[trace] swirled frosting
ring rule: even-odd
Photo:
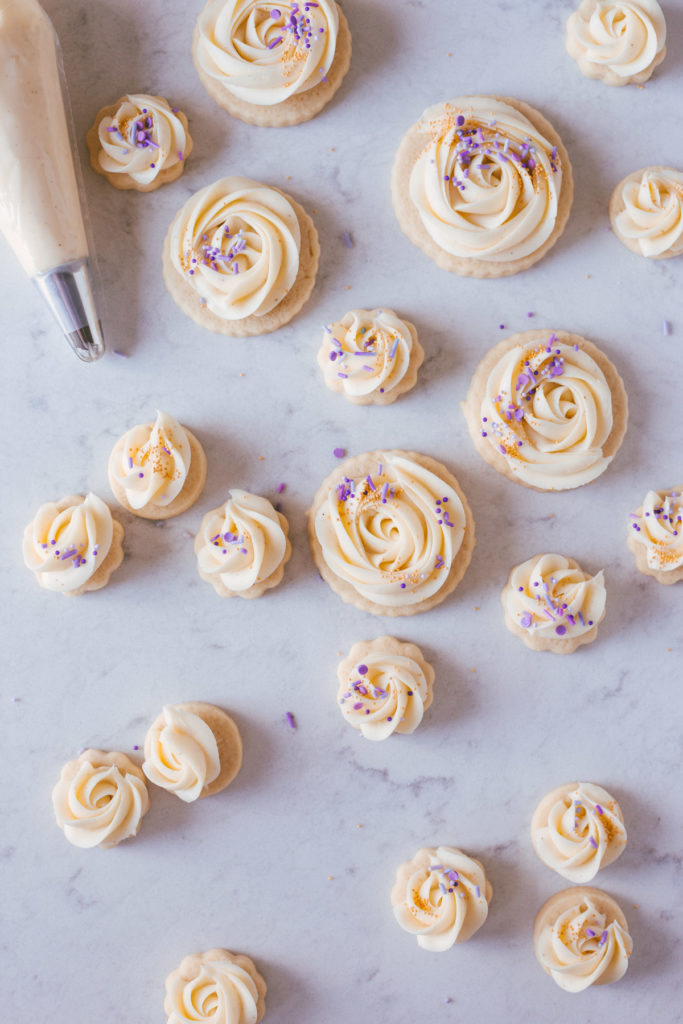
[[[98,846],[109,848],[136,834],[139,829],[142,818],[149,808],[149,799],[144,781],[132,772],[123,770],[115,763],[102,763],[98,761],[98,751],[87,751],[79,759],[68,764],[52,794],[55,815],[69,842],[78,847],[87,848]]]
[[[235,96],[254,105],[269,106],[281,103],[296,94],[305,92],[325,80],[335,55],[339,20],[335,0],[319,0],[315,3],[295,2],[274,3],[269,0],[209,0],[197,21],[198,38],[196,58],[201,69]]]
[[[268,499],[234,488],[225,504],[205,516],[195,542],[199,571],[204,576],[217,579],[231,593],[244,593],[258,584],[263,584],[280,569],[287,556],[287,538],[277,512]]]
[[[592,577],[578,567],[572,566],[567,558],[557,554],[547,553],[534,556],[513,569],[502,595],[506,615],[513,624],[533,638],[549,640],[573,640],[586,634],[603,619],[606,597],[603,570]]]
[[[240,956],[229,959],[223,956],[212,957],[206,954],[202,957],[187,958],[184,965],[191,961],[195,964],[191,977],[182,976],[188,972],[175,971],[167,980],[165,1007],[167,1014],[167,1024],[196,1024],[203,1021],[212,1024],[255,1024],[260,1019],[259,1006],[259,991],[253,976],[247,968],[248,959]]]
[[[646,496],[641,509],[632,515],[632,542],[644,550],[648,567],[657,572],[671,572],[683,567],[683,486],[668,492],[650,490]]]
[[[297,216],[289,200],[277,190],[243,177],[224,178],[200,190],[186,202],[172,226],[170,236],[170,253],[172,264],[213,313],[226,320],[236,320],[267,313],[282,301],[298,277],[301,234]]]
[[[503,263],[518,260],[537,251],[552,234],[557,219],[562,173],[557,147],[548,142],[525,115],[503,101],[487,97],[467,97],[429,108],[423,116],[418,128],[432,137],[414,165],[409,184],[410,196],[425,229],[436,244],[453,256]]]
[[[72,592],[85,586],[106,558],[113,541],[113,519],[108,505],[94,494],[90,492],[86,497],[72,496],[58,503],[48,502],[40,507],[33,521],[26,529],[23,542],[24,563],[35,573],[41,586],[51,591]]]
[[[366,738],[372,740],[382,740],[394,733],[412,733],[420,724],[425,709],[431,704],[434,673],[430,666],[411,657],[408,652],[414,646],[401,644],[389,637],[382,637],[372,643],[362,646],[362,660],[349,665],[346,658],[340,667],[338,699],[344,718]]]
[[[479,862],[453,847],[441,846],[420,850],[413,860],[400,867],[392,894],[395,918],[403,929],[417,936],[418,946],[431,951],[445,951],[456,943],[468,940],[485,922],[492,893],[483,868]]]
[[[579,8],[570,17],[567,23],[567,50],[578,61],[582,71],[588,76],[605,80],[610,84],[623,84],[628,80],[644,81],[661,61],[665,52],[666,28],[664,16],[657,0],[583,0]]]
[[[638,179],[628,178],[620,185],[623,208],[614,218],[614,227],[619,235],[635,244],[644,257],[671,257],[683,254],[683,173],[675,169],[653,167],[644,169]]]
[[[124,96],[113,115],[103,117],[99,123],[98,134],[101,149],[97,161],[104,172],[114,174],[128,174],[138,185],[150,185],[164,171],[176,166],[184,160],[188,141],[187,132],[181,120],[164,98],[141,94]]]
[[[592,880],[600,869],[610,864],[623,852],[627,839],[626,831],[618,804],[605,789],[591,783],[580,783],[554,791],[540,803],[532,824],[532,838],[535,850],[543,862],[563,877],[574,883],[584,884]]]
[[[415,347],[414,330],[391,310],[351,310],[340,320],[325,327],[319,359],[327,386],[351,399],[370,401],[384,395],[389,396],[405,379]]]
[[[537,943],[537,957],[557,984],[567,992],[580,992],[592,985],[608,984],[619,980],[627,970],[629,957],[633,947],[632,938],[617,920],[609,921],[607,915],[597,907],[590,897],[580,899],[561,913],[552,925],[548,924],[540,933]]]
[[[154,424],[143,424],[133,427],[124,437],[118,446],[119,458],[112,468],[112,478],[124,489],[126,500],[132,509],[139,510],[151,504],[167,506],[178,496],[186,482],[191,462],[191,449],[185,430],[173,417],[158,410]]]
[[[220,760],[217,742],[211,729],[200,716],[183,708],[166,705],[162,713],[163,723],[156,723],[148,733],[145,740],[145,760],[141,768],[151,782],[174,793],[185,802],[191,802],[197,799],[207,785],[216,779],[220,772]]]
[[[506,459],[508,469],[525,484],[548,490],[565,490],[588,483],[604,472],[612,459],[602,453],[613,426],[612,395],[604,373],[592,357],[577,344],[567,345],[551,333],[546,343],[537,341],[514,345],[505,352],[490,372],[481,404],[481,436]]]
[[[444,584],[463,541],[466,522],[465,510],[457,492],[433,472],[401,455],[380,453],[381,461],[371,473],[356,479],[346,477],[338,487],[332,488],[315,513],[315,533],[327,565],[338,577],[352,585],[358,594],[386,608],[415,604],[436,594]]]

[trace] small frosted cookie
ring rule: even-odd
[[[612,228],[618,239],[635,254],[654,259],[667,259],[683,254],[683,172],[672,168],[653,166],[631,173],[617,185],[611,197],[609,211]]]
[[[566,150],[551,124],[531,106],[515,99],[492,96],[465,96],[430,107],[406,134],[396,155],[392,176],[392,195],[395,212],[403,232],[442,268],[467,277],[503,277],[523,271],[543,257],[559,238],[568,219],[573,196],[572,170]]]
[[[150,95],[124,95],[112,105],[100,109],[86,138],[92,167],[118,189],[132,189],[143,192],[152,191],[180,176],[193,147],[186,116],[177,109],[172,109],[164,98]]]
[[[416,384],[418,370],[424,359],[424,351],[419,343],[416,329],[413,324],[398,317],[396,313],[388,309],[353,310],[345,314],[343,318],[325,327],[321,347],[318,353],[318,363],[323,373],[326,386],[331,390],[340,393],[354,405],[389,404]]]
[[[415,935],[419,946],[430,951],[445,951],[458,942],[464,942],[473,936],[486,921],[493,891],[481,863],[454,847],[440,846],[436,848],[422,848],[413,858],[399,867],[395,883],[391,893],[391,901],[396,919],[403,929]]]
[[[474,519],[458,481],[442,464],[429,457],[414,452],[384,451],[363,454],[345,461],[321,484],[308,513],[308,533],[314,560],[323,579],[346,602],[378,615],[397,616],[424,612],[444,600],[457,586],[469,565],[475,542]]]
[[[683,485],[668,491],[648,491],[641,507],[631,515],[631,528],[627,536],[627,545],[634,555],[638,570],[643,574],[654,577],[658,582],[667,585],[673,584],[683,579]]]
[[[164,243],[163,258],[164,281],[172,297],[183,312],[201,326],[217,333],[239,337],[269,333],[290,321],[300,310],[309,297],[315,282],[319,258],[318,235],[312,220],[300,205],[284,192],[244,177],[233,176],[224,178],[202,189],[189,198],[171,224]]]
[[[57,502],[48,502],[41,506],[32,522],[26,527],[23,540],[23,553],[26,566],[32,570],[41,587],[70,596],[79,596],[87,591],[100,589],[108,583],[111,574],[123,561],[122,543],[124,531],[120,523],[114,519],[107,504],[92,492],[84,497],[80,495],[69,495]]]
[[[170,518],[187,510],[197,500],[205,484],[207,468],[206,456],[197,438],[168,414],[158,410],[155,422],[137,425],[120,438],[111,453],[108,468],[110,486],[118,502],[130,512],[144,518],[157,520]]]
[[[621,445],[628,421],[628,402],[623,382],[614,366],[596,346],[581,336],[562,331],[551,332],[538,330],[519,333],[502,340],[481,361],[472,379],[463,408],[470,435],[479,454],[496,470],[510,479],[537,490],[556,491],[571,489],[589,483],[604,472]]]
[[[618,803],[605,789],[592,783],[574,782],[555,788],[544,796],[536,809],[531,822],[531,839],[536,853],[545,864],[570,882],[581,884],[589,883],[600,870],[616,860],[624,851],[627,839],[622,813]]]
[[[430,707],[433,699],[434,669],[424,658],[419,647],[410,643],[403,643],[389,636],[383,636],[371,642],[357,642],[339,665],[337,674],[339,682],[338,699],[341,711],[347,722],[369,740],[383,740],[395,733],[412,733],[421,723],[424,711]]]
[[[219,707],[201,702],[189,702],[176,705],[166,705],[148,731],[144,743],[145,760],[141,768],[151,783],[176,794],[184,802],[192,802],[198,798],[214,795],[229,785],[238,774],[242,761],[242,742],[237,726],[229,715]]]
[[[581,886],[562,890],[551,897],[541,908],[536,918],[534,928],[534,946],[537,960],[559,987],[568,992],[580,992],[593,985],[603,985],[618,981],[626,972],[633,945],[625,916],[616,901],[606,893],[596,888]]]
[[[265,1014],[266,983],[251,959],[244,954],[234,954],[224,949],[212,949],[206,952],[185,957],[178,968],[167,977],[164,1007],[168,1024],[197,1024],[202,1021],[211,1024],[258,1024]]]
[[[193,59],[202,84],[214,100],[232,115],[248,123],[264,126],[290,126],[312,119],[333,98],[349,68],[351,56],[351,36],[345,16],[334,0],[326,0],[273,3],[269,0],[208,0],[197,21],[193,42]]]
[[[666,54],[666,26],[663,12],[657,0],[582,0],[578,8],[567,20],[566,50],[577,62],[582,73],[589,78],[602,80],[605,84],[617,86],[632,83],[640,84],[649,79],[655,69],[663,60]]]
[[[149,809],[149,798],[142,770],[123,753],[89,749],[63,767],[60,778],[52,793],[52,800],[57,823],[70,843],[81,848],[111,848],[123,840],[135,836],[139,830],[142,819]]]
[[[283,577],[285,565],[291,555],[291,545],[288,537],[289,525],[285,516],[276,510],[268,499],[233,488],[225,505],[212,510],[204,516],[194,543],[200,577],[212,584],[220,597],[256,598],[279,584]]]
[[[513,568],[500,596],[504,610],[505,626],[531,649],[563,654],[573,653],[579,646],[592,642],[597,636],[598,625],[605,615],[606,594],[603,570],[592,577],[583,571],[574,560],[558,554],[545,553],[536,555]]]

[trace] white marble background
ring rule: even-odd
[[[233,121],[203,92],[191,63],[190,38],[199,4],[170,0],[45,0],[62,40],[77,129],[82,140],[97,109],[127,91],[159,92],[188,113],[196,147],[182,179],[150,195],[117,192],[82,163],[104,288],[103,315],[110,353],[97,365],[79,365],[8,251],[3,250],[0,320],[5,356],[2,406],[4,643],[3,720],[3,1014],[14,1023],[161,1022],[164,979],[185,954],[220,945],[252,955],[269,983],[267,1020],[279,1024],[617,1021],[681,1021],[681,585],[667,589],[637,574],[624,542],[628,516],[648,488],[681,483],[682,260],[647,262],[623,249],[608,229],[607,204],[612,188],[627,172],[654,162],[682,167],[683,4],[666,1],[670,55],[645,88],[611,89],[583,78],[563,48],[570,2],[345,0],[355,44],[351,71],[333,104],[310,124],[276,131]],[[400,233],[388,195],[391,160],[403,133],[428,104],[467,92],[515,95],[542,109],[561,133],[574,165],[577,195],[566,234],[546,258],[527,273],[498,281],[461,280],[438,269]],[[306,543],[304,512],[321,479],[333,468],[336,445],[354,453],[383,446],[419,449],[445,462],[459,476],[475,513],[478,543],[471,567],[455,595],[430,613],[392,623],[345,605],[318,579]],[[612,467],[589,488],[561,494],[537,494],[506,481],[481,462],[472,448],[459,407],[479,356],[502,336],[536,326],[574,330],[596,341],[621,369],[632,405],[629,433]],[[314,212],[323,250],[318,284],[302,315],[274,335],[241,343],[212,336],[182,317],[161,279],[160,245],[173,214],[192,191],[226,173],[242,173],[285,187]],[[161,528],[124,514],[126,561],[106,589],[73,602],[40,590],[21,562],[21,530],[43,501],[90,488],[110,500],[105,467],[112,444],[129,425],[151,418],[157,406],[169,411],[201,438],[210,461],[207,488],[195,508]],[[190,807],[155,789],[140,836],[109,852],[69,847],[53,820],[49,794],[63,763],[87,744],[133,753],[164,701],[212,700],[233,712],[246,745],[244,767],[230,790]],[[551,787],[576,778],[601,783],[620,799],[630,833],[626,853],[597,879],[626,909],[636,949],[620,984],[572,997],[556,988],[535,962],[531,938],[536,909],[565,882],[535,859],[527,833],[536,801]],[[597,641],[568,658],[530,652],[503,627],[498,594],[511,565],[544,548],[570,554],[592,571],[606,567],[609,607]],[[282,586],[258,601],[222,600],[197,575],[188,531],[236,485],[273,497],[280,482],[295,549]],[[428,357],[415,390],[388,408],[355,408],[325,389],[314,359],[323,324],[353,306],[392,306],[415,322]],[[345,725],[335,705],[336,662],[354,641],[387,631],[420,644],[437,671],[436,700],[417,733],[373,746]],[[424,844],[458,844],[484,861],[495,891],[488,922],[472,941],[443,954],[428,954],[395,924],[388,901],[395,868]]]

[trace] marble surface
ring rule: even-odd
[[[333,104],[311,123],[292,129],[257,129],[231,119],[203,92],[190,59],[190,41],[197,4],[157,0],[45,0],[62,39],[78,134],[82,140],[96,110],[126,91],[160,92],[188,113],[196,147],[182,179],[150,195],[117,192],[82,163],[103,287],[103,316],[110,353],[96,366],[78,364],[9,252],[3,248],[0,323],[7,357],[3,377],[3,793],[3,1005],[10,1020],[161,1022],[164,978],[186,954],[219,945],[253,956],[269,983],[267,1019],[275,1024],[478,1020],[490,1022],[605,1020],[681,1021],[681,584],[667,589],[637,574],[625,543],[628,515],[649,487],[681,483],[682,260],[648,262],[632,255],[610,234],[606,210],[611,189],[627,172],[652,162],[683,167],[681,124],[683,4],[664,2],[672,42],[666,62],[644,88],[611,89],[582,77],[564,49],[565,2],[451,4],[448,0],[345,0],[355,45],[352,69]],[[576,198],[568,228],[552,253],[527,273],[498,281],[461,280],[438,269],[400,233],[389,201],[389,167],[402,134],[428,104],[468,91],[516,96],[539,107],[561,133],[575,168]],[[339,445],[351,454],[380,446],[414,448],[444,461],[459,477],[475,513],[478,541],[471,567],[453,597],[427,614],[391,623],[343,604],[317,576],[308,550],[304,514]],[[504,334],[531,327],[570,329],[593,339],[616,362],[628,390],[632,416],[624,445],[608,472],[587,488],[560,494],[536,494],[499,477],[473,451],[459,406],[479,357]],[[173,214],[192,191],[226,173],[243,173],[285,187],[313,211],[323,247],[318,284],[302,315],[272,336],[237,343],[206,333],[179,313],[161,282],[160,244]],[[161,406],[198,434],[210,460],[206,490],[194,509],[161,527],[123,513],[126,560],[106,589],[73,602],[40,590],[21,560],[21,530],[44,500],[91,489],[110,500],[106,462],[116,437]],[[196,698],[220,704],[233,713],[244,738],[244,768],[230,789],[193,807],[157,790],[139,836],[111,851],[73,849],[54,823],[49,796],[63,763],[86,745],[133,752],[163,703]],[[578,777],[607,786],[620,800],[630,834],[626,853],[596,880],[622,903],[636,944],[628,974],[619,984],[574,997],[560,991],[536,964],[530,937],[540,903],[567,884],[535,858],[527,833],[532,810],[547,789]],[[498,595],[511,565],[543,548],[568,553],[593,571],[605,567],[609,606],[597,642],[567,658],[530,652],[503,627]],[[190,534],[233,485],[274,497],[280,482],[295,549],[282,586],[258,601],[222,600],[197,576]],[[417,325],[427,358],[414,391],[387,408],[353,407],[325,389],[315,360],[322,325],[352,306],[396,307]],[[484,862],[495,891],[488,922],[472,941],[442,954],[428,954],[395,924],[388,901],[396,867],[424,844],[459,844]],[[418,643],[437,670],[435,701],[418,732],[372,745],[344,724],[335,702],[337,660],[353,643],[385,632]]]

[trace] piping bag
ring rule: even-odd
[[[104,353],[104,339],[91,288],[89,251],[71,142],[58,40],[51,22],[37,0],[0,0],[0,228],[27,274],[33,279],[74,351],[83,361],[93,362]]]

